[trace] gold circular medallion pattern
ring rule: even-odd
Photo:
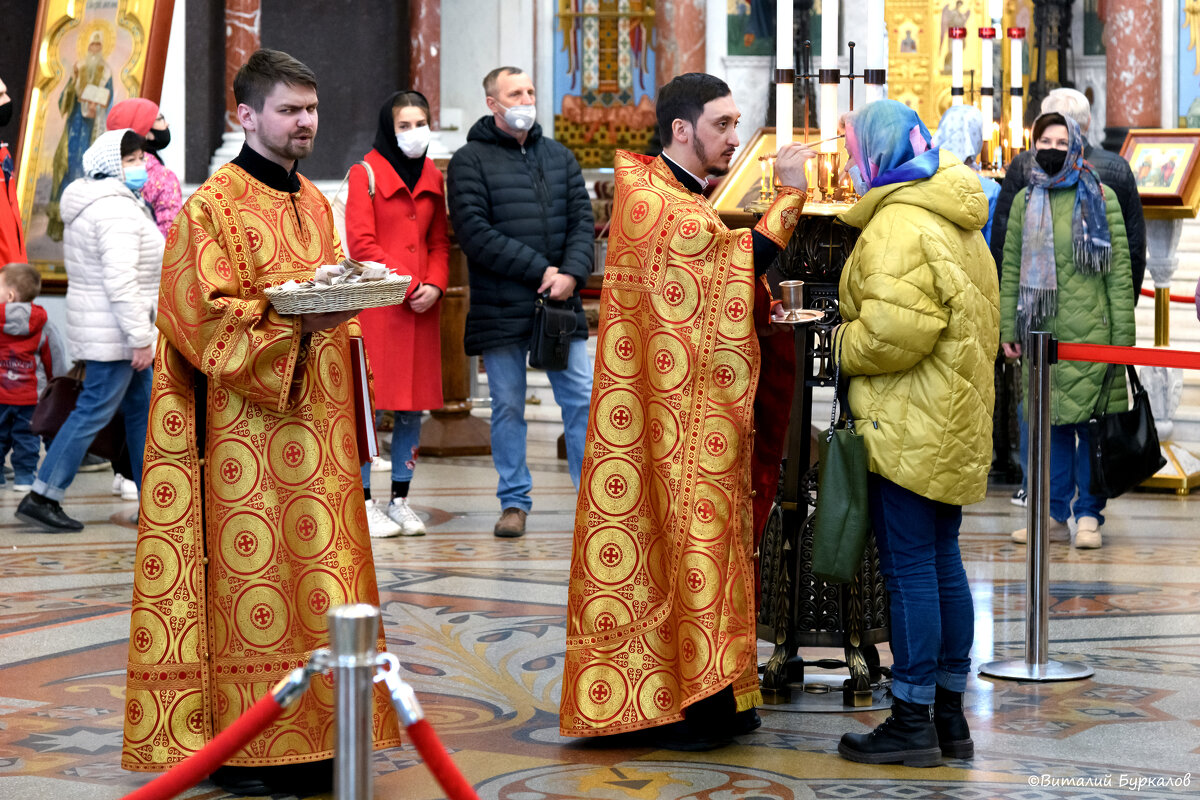
[[[610,445],[621,448],[628,447],[640,441],[643,435],[644,424],[643,407],[640,398],[629,389],[617,388],[604,393],[597,402],[593,425],[595,432]]]
[[[629,695],[629,690],[624,673],[607,664],[593,664],[583,669],[575,683],[576,691],[583,693],[577,698],[576,706],[580,714],[593,723],[606,723],[611,721],[624,707]]]
[[[269,523],[255,512],[249,511],[242,511],[229,516],[219,530],[221,556],[224,563],[231,571],[243,576],[254,575],[272,563],[274,537]]]

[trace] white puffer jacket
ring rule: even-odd
[[[156,225],[149,207],[124,184],[122,170],[116,177],[84,177],[73,182],[64,189],[60,206],[64,224],[64,256],[68,282],[67,297],[67,335],[72,358],[99,361],[132,360],[132,349],[153,345],[156,339],[155,321],[165,240]],[[120,171],[120,142],[125,130],[114,130],[101,135],[84,156],[85,175],[112,174],[114,161]]]

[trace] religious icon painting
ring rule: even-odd
[[[1139,194],[1149,217],[1155,207],[1186,209],[1194,216],[1200,208],[1200,172],[1196,163],[1200,154],[1200,130],[1184,129],[1134,129],[1129,132],[1120,153],[1129,163],[1134,175]]]
[[[41,0],[32,49],[17,153],[19,198],[29,260],[42,271],[45,292],[65,291],[66,282],[62,250],[63,220],[58,206],[63,192],[68,183],[83,176],[82,155],[106,128],[107,114],[114,104],[129,97],[145,97],[157,101],[160,90],[174,0]]]

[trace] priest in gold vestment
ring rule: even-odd
[[[690,750],[710,749],[759,724],[754,708],[762,701],[757,678],[750,470],[755,389],[762,364],[754,323],[755,284],[789,240],[804,204],[804,163],[813,153],[797,144],[784,147],[777,158],[780,195],[753,230],[728,230],[703,196],[706,176],[725,173],[737,143],[737,109],[726,84],[713,76],[693,73],[678,76],[658,91],[657,112],[664,153],[657,159],[619,151],[615,163],[616,192],[602,295],[595,375],[571,563],[565,668],[560,714],[561,733],[571,737],[651,730],[659,746]]]
[[[162,770],[198,751],[328,640],[326,611],[343,603],[379,603],[361,484],[350,348],[358,329],[351,312],[284,316],[272,309],[262,290],[291,279],[308,280],[316,267],[342,258],[329,205],[319,190],[296,172],[296,160],[310,153],[317,126],[315,77],[304,65],[282,52],[261,50],[243,66],[234,84],[247,143],[234,161],[221,167],[187,202],[167,237],[160,297],[158,342],[141,498],[128,669],[122,766],[132,770]],[[319,792],[331,783],[334,734],[332,681],[324,675],[282,717],[214,773],[213,781],[235,793]],[[376,690],[373,722],[376,746],[398,745],[397,719],[382,690]]]

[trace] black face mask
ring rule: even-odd
[[[13,115],[13,103],[10,99],[10,101],[1,106],[0,107],[0,127],[4,127],[10,122]]]
[[[1064,165],[1067,152],[1068,151],[1050,148],[1036,151],[1035,159],[1040,167],[1044,170],[1047,176],[1055,176],[1061,171]]]
[[[170,128],[162,130],[152,129],[151,133],[153,138],[147,137],[144,142],[143,147],[144,149],[152,152],[156,152],[160,151],[168,146],[170,142]]]

